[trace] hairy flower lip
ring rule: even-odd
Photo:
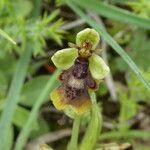
[[[75,67],[73,68],[73,72],[72,72],[74,76],[78,79],[81,79],[86,77],[87,75],[88,69],[88,65],[89,65],[87,60],[82,59],[78,58],[77,58],[75,62],[75,66],[74,64]]]
[[[89,96],[87,92],[87,91],[84,90],[84,93],[79,97],[77,97],[73,99],[68,99],[65,94],[66,90],[64,86],[61,85],[50,94],[51,99],[55,107],[59,110],[63,110],[63,109],[71,107],[77,114],[81,114],[80,115],[85,113],[89,111],[91,107],[91,101]]]
[[[67,70],[62,72],[62,73],[59,77],[62,83],[59,87],[54,90],[51,95],[51,99],[53,102],[53,103],[57,109],[61,110],[71,106],[76,113],[81,114],[82,114],[91,110],[90,109],[92,104],[91,103],[90,97],[88,93],[88,89],[90,88],[94,90],[97,88],[96,83],[92,78],[90,73],[88,69],[88,61],[84,59],[79,59],[77,58],[75,62],[74,66]]]

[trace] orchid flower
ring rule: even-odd
[[[51,58],[55,66],[64,71],[60,74],[59,79],[61,83],[60,86],[55,89],[51,92],[50,97],[55,107],[59,110],[63,110],[67,108],[71,108],[74,112],[78,114],[82,114],[89,111],[91,108],[92,103],[90,99],[90,97],[88,91],[90,89],[95,91],[98,87],[100,82],[109,72],[109,68],[98,54],[96,54],[95,50],[100,40],[99,34],[93,29],[87,28],[78,33],[76,37],[76,44],[69,44],[70,48],[67,48],[57,51]]]

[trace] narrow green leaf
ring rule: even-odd
[[[21,98],[21,104],[28,106],[33,106],[36,102],[37,98],[38,99],[40,92],[41,94],[41,88],[42,90],[45,86],[45,85],[48,81],[50,77],[49,75],[42,75],[37,77],[36,77],[31,80],[30,80],[24,84],[23,89],[22,87]]]
[[[44,118],[40,117],[38,119],[38,130],[32,130],[31,135],[30,133],[30,138],[33,139],[38,138],[38,137],[51,131],[50,128],[49,122],[47,122]]]
[[[103,2],[95,0],[74,0],[74,1],[87,10],[89,10],[89,9],[105,17],[126,23],[129,23],[134,24],[141,27],[148,29],[150,29],[150,20],[140,17],[126,10],[124,10],[109,4],[107,4]]]
[[[16,42],[6,33],[2,30],[0,28],[0,35],[2,36],[11,42],[16,45]]]
[[[7,136],[7,140],[5,145],[4,150],[12,150],[13,143],[14,139],[14,130],[12,125],[8,130]]]
[[[37,0],[39,1],[34,1],[32,2],[34,6],[34,8],[31,13],[31,15],[34,19],[35,16],[35,18],[40,16],[42,3],[42,0]]]
[[[49,94],[53,87],[54,82],[55,84],[56,76],[57,78],[58,74],[60,74],[60,73],[59,69],[58,72],[57,70],[49,80],[45,86],[46,87],[42,90],[41,91],[41,92],[38,99],[37,100],[34,106],[33,107],[29,117],[17,140],[15,147],[15,150],[22,150],[27,140],[30,133],[32,124],[35,119],[36,121],[36,117],[38,113],[39,109],[42,104],[42,103],[47,96]]]
[[[102,26],[98,24],[92,19],[83,12],[72,0],[66,0],[67,4],[72,8],[75,13],[76,13],[88,23],[91,27],[95,28],[108,44],[119,54],[130,67],[135,74],[136,74],[140,81],[144,84],[146,88],[150,91],[150,83],[146,81],[141,72],[134,62],[133,61],[127,54],[113,38],[106,32]]]
[[[24,125],[26,122],[30,114],[30,111],[20,106],[17,106],[16,111],[15,109],[15,113],[13,117],[13,122],[17,127],[22,128],[24,127]],[[32,123],[31,127],[33,130],[37,130],[39,126],[37,121],[36,120]]]
[[[0,138],[0,149],[4,149],[5,143],[7,140],[7,133],[12,121],[13,116],[17,105],[17,103],[19,99],[20,94],[26,74],[27,68],[29,64],[30,58],[32,53],[32,49],[31,49],[30,45],[27,45],[26,49],[25,49],[20,58],[18,62],[16,70],[12,80],[11,84],[6,100],[5,106],[3,111],[1,115],[0,126],[0,133],[1,131]]]

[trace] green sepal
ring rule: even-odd
[[[104,78],[109,72],[110,70],[109,68],[105,63],[101,57],[96,54],[92,54],[92,55],[89,59],[89,67],[92,77],[96,80],[100,80]]]
[[[78,33],[76,37],[76,42],[77,46],[82,47],[83,42],[88,41],[90,41],[92,44],[92,50],[94,50],[99,42],[100,38],[98,32],[93,29],[87,28],[83,30]]]
[[[58,51],[53,55],[51,59],[57,68],[64,70],[68,69],[73,65],[75,60],[78,56],[78,50],[75,48],[65,48],[67,49],[63,49]]]

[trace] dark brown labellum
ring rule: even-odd
[[[79,97],[83,94],[84,90],[85,89],[80,88],[70,87],[71,86],[66,86],[65,90],[67,98],[71,100],[73,100],[78,97]]]
[[[65,93],[62,93],[68,102],[73,103],[70,101],[76,101],[81,100],[82,97],[84,99],[85,97],[89,99],[88,90],[88,88],[95,90],[97,88],[97,84],[96,83],[93,79],[88,69],[88,65],[89,65],[87,60],[85,59],[77,58],[75,62],[74,66],[69,69],[64,71],[59,77],[60,81],[62,81],[62,86],[61,84],[62,91]]]
[[[80,58],[76,59],[75,64],[73,68],[73,72],[72,72],[75,78],[79,79],[83,79],[87,76],[88,68],[88,61],[83,59],[78,59]]]

